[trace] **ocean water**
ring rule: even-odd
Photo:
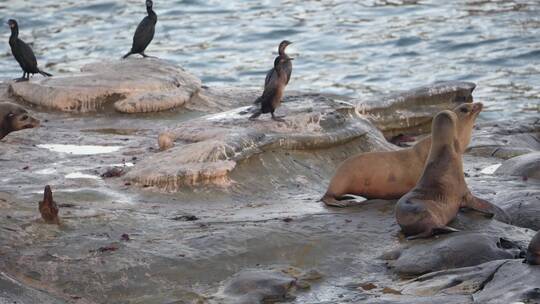
[[[207,86],[224,85],[259,87],[263,85],[265,71],[271,68],[279,41],[286,39],[294,42],[288,53],[295,57],[293,77],[289,89],[341,94],[361,99],[444,80],[472,81],[478,84],[475,94],[476,99],[488,105],[480,118],[484,120],[538,116],[540,100],[540,0],[487,1],[447,0],[376,0],[360,1],[338,0],[298,0],[276,1],[155,0],[154,7],[159,19],[154,40],[147,50],[147,54],[174,61],[202,79]],[[77,71],[85,63],[112,58],[119,58],[130,49],[132,36],[138,23],[146,14],[144,0],[111,1],[97,0],[16,0],[0,2],[0,16],[4,19],[15,18],[20,24],[20,38],[32,44],[41,67],[56,75]],[[8,44],[9,28],[5,25],[0,37],[4,42],[0,50],[0,79],[20,77],[22,73],[11,55]]]

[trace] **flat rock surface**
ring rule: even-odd
[[[384,97],[379,104],[370,101],[363,103],[362,113],[369,113],[365,115],[359,113],[359,105],[353,107],[348,103],[325,96],[314,94],[289,96],[282,107],[278,109],[279,115],[285,114],[285,122],[276,122],[263,115],[255,122],[248,119],[253,107],[242,107],[183,122],[175,127],[161,133],[159,137],[159,142],[162,150],[168,150],[145,159],[126,175],[126,180],[141,186],[152,187],[168,191],[175,191],[184,186],[197,185],[210,183],[224,185],[230,183],[230,174],[240,163],[260,153],[277,150],[309,150],[329,148],[353,141],[365,152],[396,149],[387,143],[379,129],[383,129],[389,134],[397,130],[422,130],[434,114],[443,109],[453,108],[463,102],[470,101],[474,85],[469,83],[452,82],[438,84]],[[205,100],[219,99],[212,95]],[[216,103],[222,107],[225,102]]]
[[[285,278],[294,278],[295,286],[287,292],[290,303],[332,303],[348,301],[352,303],[472,303],[472,294],[440,295],[405,295],[402,288],[407,281],[388,268],[385,261],[377,257],[411,244],[403,239],[395,222],[393,201],[369,201],[349,209],[329,209],[318,201],[335,169],[343,160],[357,153],[370,150],[379,145],[391,149],[380,134],[365,142],[365,136],[343,141],[326,141],[330,134],[352,131],[341,126],[370,126],[369,122],[359,117],[353,107],[331,97],[318,94],[290,94],[278,114],[301,118],[324,114],[318,129],[305,129],[318,123],[298,123],[299,132],[263,116],[257,121],[233,120],[251,104],[250,95],[258,92],[252,89],[234,104],[234,91],[227,88],[226,98],[218,102],[219,88],[202,88],[201,94],[215,94],[196,110],[188,107],[160,113],[125,115],[112,112],[81,115],[32,108],[32,113],[43,122],[41,128],[13,133],[0,141],[0,165],[4,173],[0,177],[0,270],[25,288],[21,293],[30,298],[34,289],[50,298],[72,303],[219,303],[226,286],[243,271],[265,272],[293,268],[298,271],[283,272]],[[223,131],[225,138],[235,138],[235,132],[262,133],[294,144],[281,146],[277,140],[248,157],[238,156],[234,169],[228,173],[227,183],[180,187],[173,193],[139,187],[126,179],[139,165],[176,149],[210,139],[216,129]],[[494,175],[488,168],[501,162],[498,158],[465,155],[464,163],[469,188],[478,195],[491,201],[503,192],[507,194],[538,189],[540,183],[535,179],[524,180],[518,177]],[[491,237],[507,239],[522,247],[527,245],[535,230],[503,224],[473,212],[462,212],[452,225],[466,233],[489,233]],[[61,226],[47,225],[39,218],[38,205],[46,184],[52,185],[55,200],[60,208]],[[164,152],[158,152],[157,135],[169,131],[179,138],[173,141],[174,147]],[[183,129],[191,131],[190,121],[202,127],[201,135],[174,133]],[[104,178],[102,174],[116,168],[127,172],[125,176]],[[187,159],[223,154],[197,154],[195,149]],[[246,281],[241,286],[258,283],[262,275]],[[300,109],[308,109],[311,104],[314,110],[301,116]],[[306,284],[309,277],[320,277]]]
[[[392,268],[398,273],[402,275],[419,275],[440,270],[472,266],[494,260],[518,258],[521,248],[509,241],[493,235],[491,231],[480,233],[459,232],[446,235],[440,236],[435,240],[430,240],[418,242],[412,242],[408,247],[403,249],[396,253],[398,256],[396,260],[391,262]]]
[[[502,163],[502,164],[495,172],[495,174],[504,175],[519,176],[525,178],[531,178],[540,179],[540,152],[535,152],[515,157],[510,159]]]
[[[512,193],[501,193],[496,196],[494,202],[504,210],[510,217],[513,225],[527,228],[535,230],[540,230],[540,190],[533,190],[531,191],[525,190]]]
[[[531,118],[523,121],[515,121],[509,120],[494,122],[489,122],[481,123],[476,125],[477,129],[468,148],[468,153],[479,156],[490,157],[495,157],[503,159],[507,159],[536,151],[540,151],[540,119],[536,118]]]
[[[12,95],[29,103],[49,109],[67,112],[92,112],[115,108],[118,111],[126,113],[138,113],[163,111],[180,107],[191,100],[192,96],[197,93],[201,86],[200,80],[194,76],[187,73],[180,67],[170,62],[150,58],[142,59],[131,58],[124,60],[96,63],[84,66],[79,74],[43,78],[26,82],[10,83],[9,90]]]

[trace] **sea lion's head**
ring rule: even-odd
[[[152,8],[153,6],[153,1],[151,0],[146,0],[146,7],[148,8]]]
[[[435,117],[432,124],[432,145],[456,144],[457,138],[456,126],[457,124],[457,115],[453,112],[448,110],[444,110],[446,111],[439,112]]]
[[[18,26],[17,21],[13,19],[9,19],[6,24],[12,29],[17,28]]]
[[[3,106],[8,107],[8,111],[4,112],[4,117],[0,117],[0,133],[4,134],[4,136],[12,132],[13,132],[25,129],[34,128],[38,127],[40,125],[40,121],[29,115],[29,113],[23,108],[19,106],[12,104],[8,104]]]
[[[465,103],[460,105],[453,109],[453,111],[457,116],[457,130],[460,143],[463,148],[467,147],[470,142],[472,134],[472,130],[474,126],[476,119],[483,108],[483,104],[479,102],[474,103]]]

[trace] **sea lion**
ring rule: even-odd
[[[395,210],[396,219],[404,234],[410,239],[428,237],[438,232],[452,232],[457,230],[446,225],[455,218],[460,208],[469,208],[491,216],[504,213],[501,209],[482,199],[475,197],[468,188],[464,178],[462,159],[463,148],[460,143],[457,128],[458,119],[455,112],[446,110],[437,114],[432,123],[432,143],[428,157],[421,176],[415,187],[401,198],[397,203]]]
[[[30,116],[27,111],[23,108],[15,104],[2,102],[0,104],[0,139],[2,139],[8,134],[12,132],[30,128],[34,128],[39,126],[40,122],[36,119]]]
[[[359,154],[348,159],[340,165],[330,183],[327,191],[321,200],[328,206],[345,207],[355,203],[354,201],[338,200],[347,194],[359,195],[368,199],[398,199],[414,187],[421,174],[431,146],[431,135],[409,148],[386,152],[372,152]],[[458,139],[461,147],[465,149],[469,144],[475,120],[483,107],[483,103],[467,103],[457,106],[453,111],[457,114]]]
[[[57,205],[53,198],[51,187],[47,185],[44,190],[44,196],[43,201],[39,202],[39,210],[42,217],[44,221],[48,224],[59,224],[60,222],[58,215],[59,210]]]
[[[540,231],[538,231],[534,237],[532,239],[528,247],[526,259],[526,262],[531,265],[540,265]]]

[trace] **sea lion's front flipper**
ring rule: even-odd
[[[463,207],[471,209],[486,215],[490,217],[490,218],[495,216],[495,218],[503,222],[510,224],[510,218],[506,212],[497,206],[483,199],[476,197],[470,193],[465,196],[463,203]]]
[[[361,202],[352,199],[345,199],[339,200],[333,196],[328,194],[324,194],[326,195],[322,197],[320,201],[324,202],[327,206],[331,207],[335,207],[342,208],[356,206],[360,204]]]

